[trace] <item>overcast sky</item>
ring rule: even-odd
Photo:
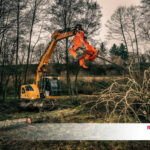
[[[113,14],[117,7],[122,6],[128,6],[126,7],[133,5],[138,5],[140,4],[140,0],[97,0],[97,1],[100,5],[102,8],[102,12],[103,16],[102,17],[102,21],[101,19],[102,23],[101,34],[100,34],[102,41],[105,40],[106,30],[107,32],[105,25],[108,19],[110,19],[111,15]]]

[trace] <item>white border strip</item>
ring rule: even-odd
[[[150,124],[146,123],[95,123],[59,123],[47,124],[42,123],[40,124],[33,124],[16,129],[11,130],[10,133],[10,137],[12,138],[16,137],[14,138],[21,140],[150,140]],[[5,135],[5,131],[3,131],[3,135]]]

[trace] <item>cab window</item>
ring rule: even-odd
[[[22,94],[26,93],[25,92],[25,89],[23,87],[22,89]]]
[[[26,91],[33,91],[33,88],[29,85],[26,86]]]

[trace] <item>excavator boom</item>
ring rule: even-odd
[[[60,40],[70,37],[75,35],[75,30],[70,31],[68,32],[69,31],[64,32],[66,31],[57,31],[53,33],[51,37],[52,39],[48,47],[45,52],[41,58],[40,62],[37,69],[35,81],[35,82],[38,87],[38,83],[40,79],[43,74],[43,73],[45,70],[45,65],[47,65],[50,59],[54,49],[55,49],[56,45],[56,43]]]

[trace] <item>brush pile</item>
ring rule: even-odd
[[[101,113],[103,113],[103,117],[108,119],[105,120],[108,122],[112,122],[111,118],[115,117],[118,118],[114,121],[121,122],[149,122],[150,120],[150,68],[144,71],[143,75],[139,75],[142,76],[142,80],[140,81],[135,78],[135,71],[132,71],[131,65],[129,68],[129,77],[125,78],[124,82],[114,81],[108,88],[103,91],[99,93],[99,96],[96,102],[91,108],[91,113],[93,113],[97,115]]]

